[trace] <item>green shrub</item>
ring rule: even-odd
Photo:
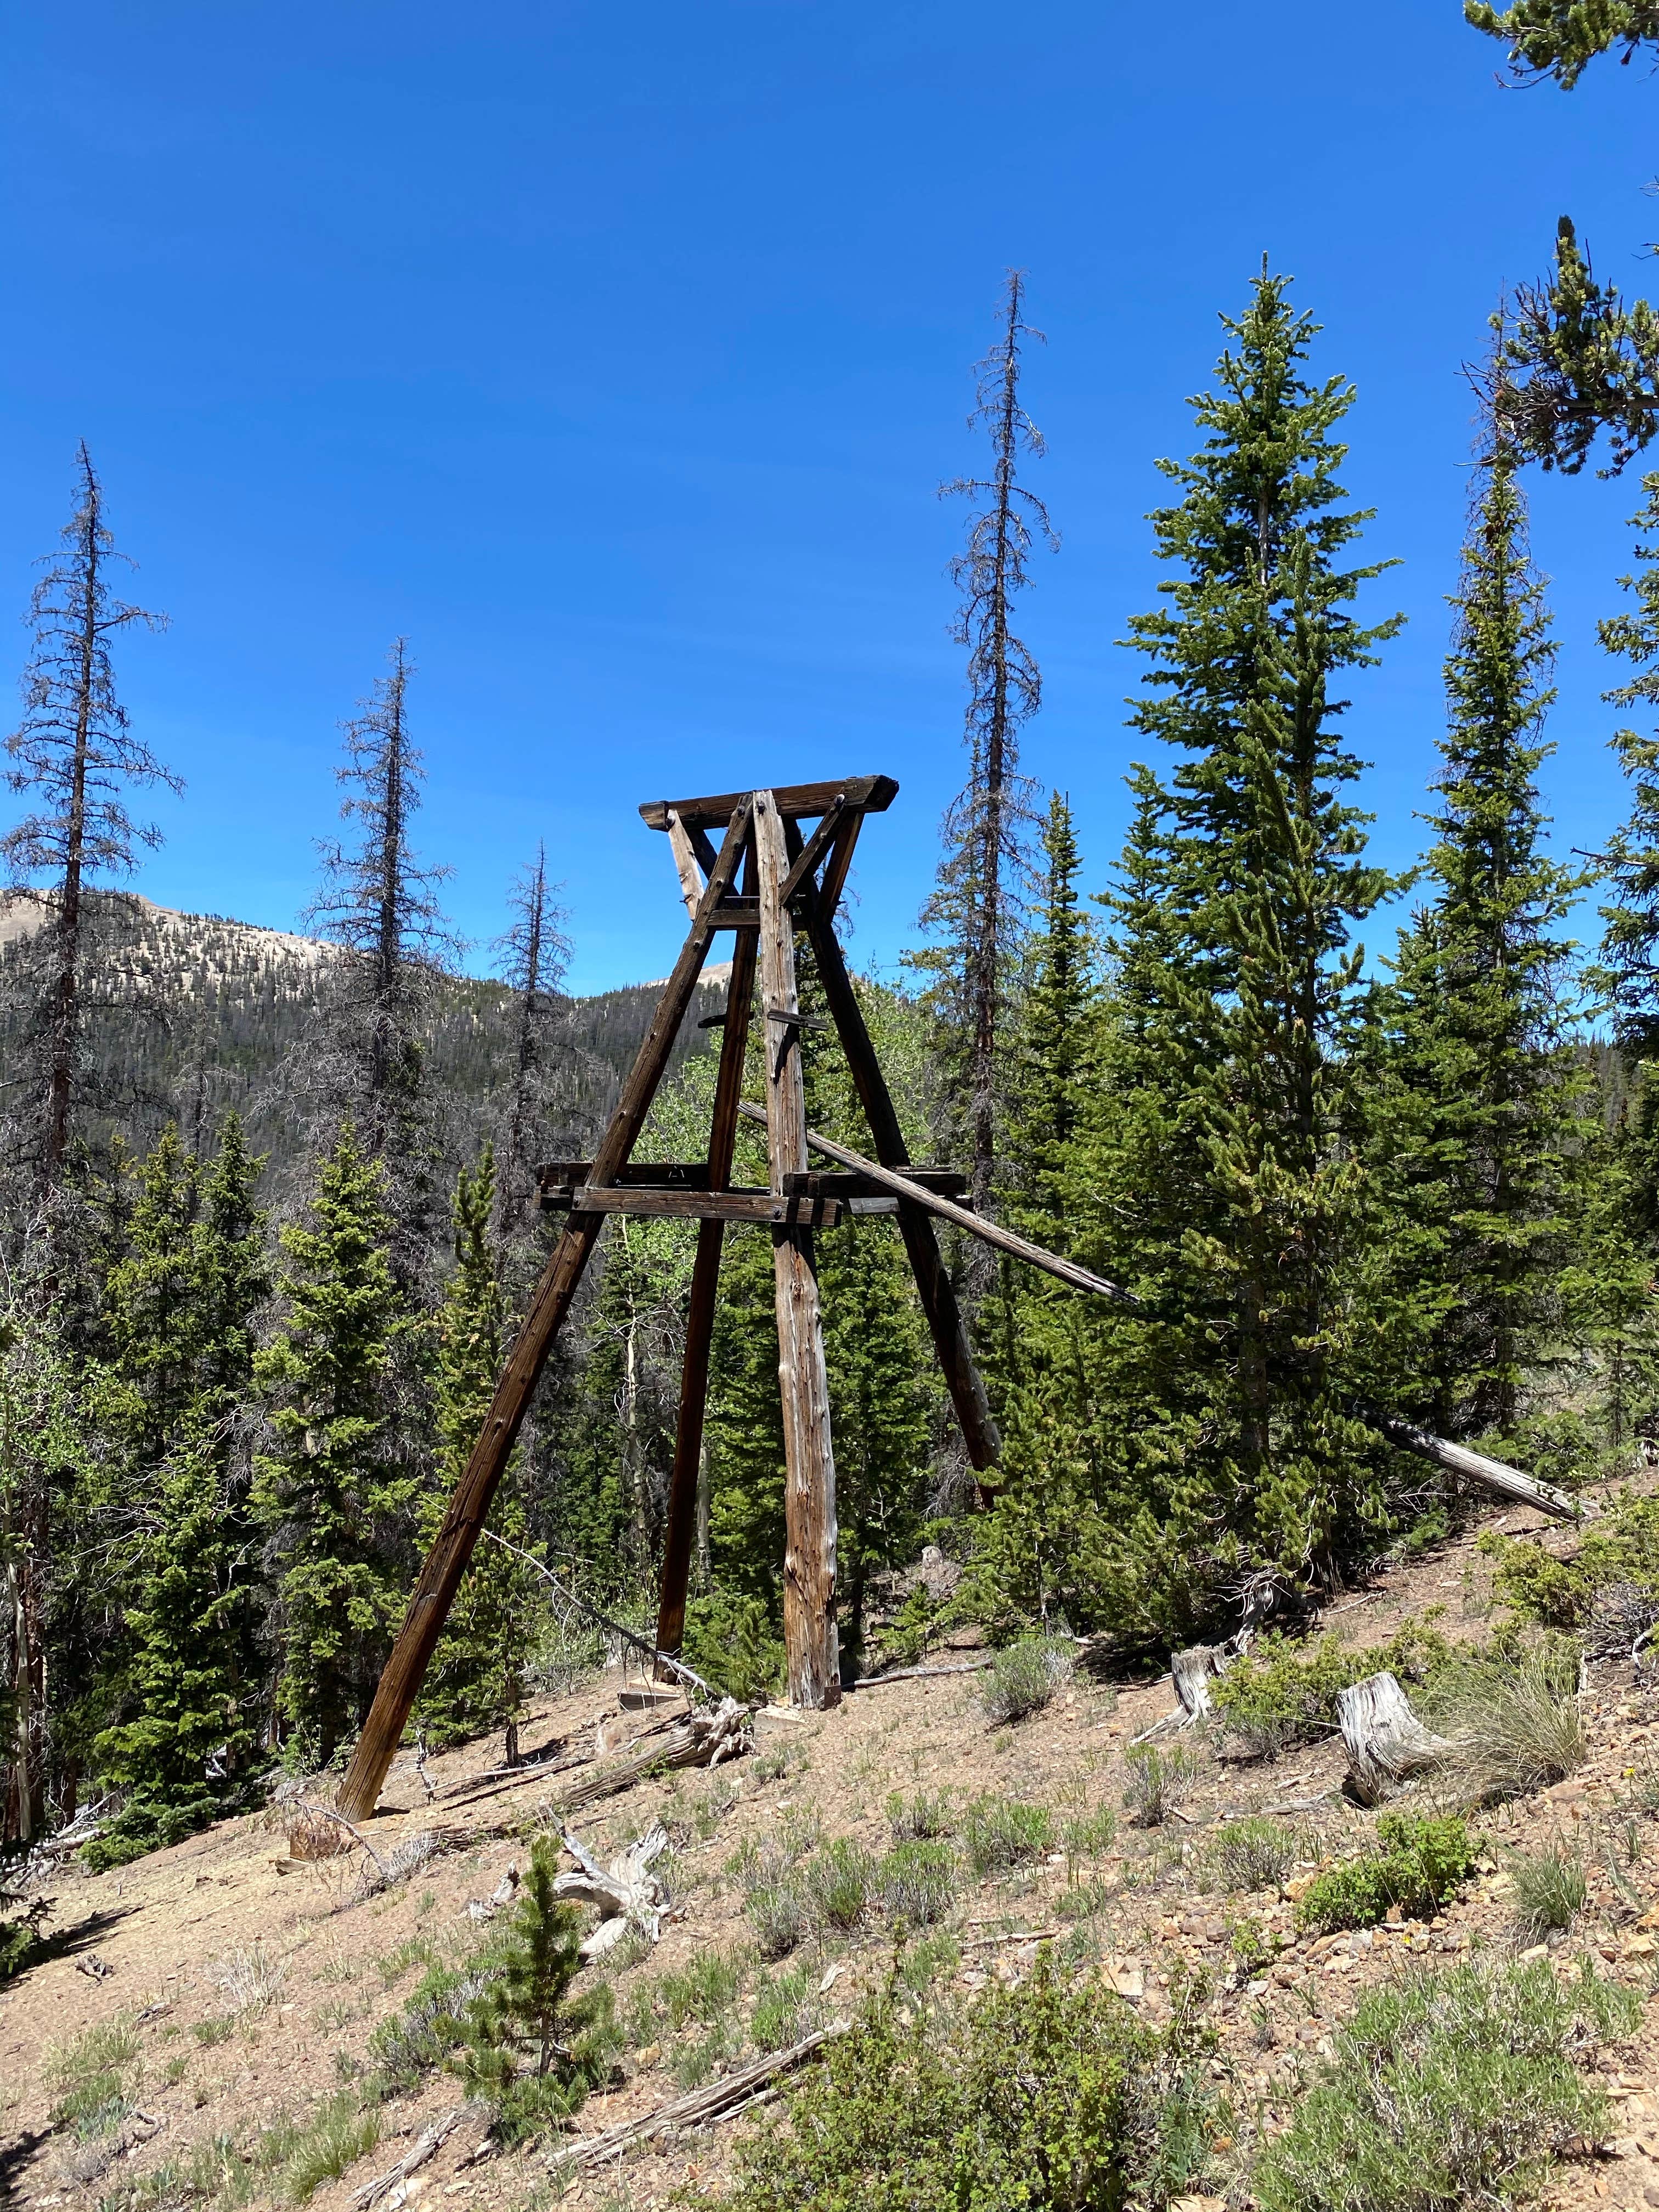
[[[817,1977],[810,1969],[788,1970],[774,1977],[763,1974],[757,1985],[750,2025],[750,2039],[759,2051],[770,2051],[786,2048],[803,2039],[820,2025],[821,2009],[817,1996]]]
[[[998,1651],[980,1689],[981,1703],[993,1722],[1006,1723],[1021,1720],[1048,1706],[1060,1684],[1069,1676],[1075,1661],[1074,1648],[1050,1637],[1027,1637]]]
[[[132,2021],[125,2014],[111,2021],[94,2024],[72,2040],[48,2050],[43,2070],[45,2081],[54,2100],[50,2115],[53,2125],[70,2132],[83,2142],[117,2132],[131,2110],[141,2061],[141,2045]]]
[[[1224,1824],[1216,1829],[1205,1854],[1206,1871],[1222,1889],[1245,1892],[1275,1887],[1282,1884],[1301,1852],[1301,1838],[1280,1822],[1264,1816],[1255,1816]]]
[[[1189,1792],[1201,1768],[1198,1758],[1182,1745],[1163,1750],[1153,1745],[1133,1746],[1126,1754],[1127,1779],[1123,1802],[1135,1824],[1150,1827],[1161,1825],[1171,1808]]]
[[[1402,1975],[1366,1995],[1349,2025],[1338,2032],[1333,2056],[1283,2135],[1263,2149],[1251,2178],[1260,2212],[1462,2212],[1462,2207],[1511,2207],[1537,2189],[1553,2158],[1605,2131],[1606,2100],[1578,2075],[1571,2054],[1586,2043],[1632,2030],[1639,2010],[1635,1995],[1588,1976],[1565,1986],[1545,1961],[1492,1971],[1472,1966]]]
[[[1451,1656],[1451,1648],[1437,1632],[1407,1621],[1388,1644],[1364,1650],[1347,1650],[1328,1632],[1311,1642],[1267,1631],[1210,1686],[1215,1713],[1213,1732],[1224,1755],[1245,1759],[1275,1756],[1296,1744],[1314,1741],[1335,1732],[1338,1694],[1370,1674],[1389,1670],[1403,1682],[1424,1681]]]
[[[1599,1591],[1625,1583],[1651,1595],[1659,1595],[1659,1498],[1625,1498],[1583,1530],[1576,1553],[1567,1560],[1555,1559],[1534,1540],[1489,1533],[1480,1539],[1480,1548],[1496,1561],[1494,1594],[1522,1617],[1556,1629],[1577,1630],[1588,1626]]]
[[[350,2092],[341,2092],[324,2103],[287,2160],[283,2172],[283,2191],[288,2203],[304,2204],[325,2182],[336,2179],[379,2143],[380,2130],[380,2114],[372,2108],[362,2108]]]
[[[465,1970],[432,1966],[402,2008],[375,2029],[368,2042],[371,2092],[381,2097],[408,2094],[447,2062],[465,2039],[467,2013],[489,1983],[489,1968],[476,1965]]]
[[[878,1890],[878,1868],[873,1854],[854,1838],[843,1837],[832,1839],[805,1863],[799,1879],[808,1910],[820,1923],[848,1931],[860,1923]]]
[[[1116,1816],[1112,1809],[1103,1803],[1091,1812],[1081,1813],[1064,1821],[1060,1839],[1070,1863],[1101,1856],[1109,1850],[1116,1834]]]
[[[914,1840],[931,1840],[953,1834],[956,1826],[948,1791],[933,1795],[918,1790],[908,1800],[896,1791],[888,1796],[885,1808],[891,1838],[895,1843]]]
[[[1431,1816],[1389,1813],[1378,1817],[1377,1833],[1381,1849],[1350,1860],[1318,1876],[1300,1900],[1297,1915],[1300,1927],[1328,1932],[1372,1925],[1382,1920],[1392,1905],[1419,1916],[1438,1909],[1473,1867],[1478,1848],[1462,1820],[1453,1815]]]
[[[1570,1928],[1587,1901],[1587,1883],[1583,1862],[1578,1855],[1558,1846],[1530,1856],[1518,1855],[1510,1861],[1516,1927],[1533,1942]]]
[[[790,1877],[776,1883],[759,1886],[748,1893],[744,1908],[762,1957],[773,1960],[789,1954],[810,1932],[811,1919],[807,1902],[796,1879]]]
[[[1169,2048],[1120,1999],[1096,1990],[1067,1990],[1044,1956],[1029,1979],[1011,1990],[991,1990],[964,2012],[914,2009],[908,2019],[881,2001],[793,2092],[783,2118],[739,2145],[738,2180],[722,2203],[733,2212],[1121,2212],[1148,2178],[1187,2179],[1184,2157],[1171,2159],[1164,2130],[1186,2107],[1164,2069]]]
[[[975,1875],[1000,1872],[1048,1851],[1052,1843],[1052,1820],[1047,1807],[988,1795],[975,1801],[965,1814],[963,1832],[970,1866]]]
[[[890,1918],[914,1929],[933,1925],[947,1915],[957,1887],[957,1864],[955,1852],[947,1843],[915,1840],[897,1844],[882,1861],[878,1877],[880,1896]]]
[[[655,1996],[663,2007],[672,2029],[678,2031],[691,2020],[709,2027],[728,2013],[736,2002],[742,1979],[742,1960],[738,1952],[716,1950],[698,1955],[683,1972],[665,1974],[655,1985]]]

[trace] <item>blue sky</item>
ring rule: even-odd
[[[1354,717],[1383,858],[1407,861],[1440,720],[1438,673],[1466,490],[1471,399],[1460,375],[1501,285],[1540,270],[1560,210],[1575,213],[1602,273],[1639,285],[1659,89],[1644,72],[1599,64],[1576,94],[1499,89],[1500,48],[1463,28],[1455,0],[1395,0],[1385,11],[1194,0],[1182,9],[948,0],[699,0],[699,4],[217,0],[9,10],[0,37],[0,171],[8,200],[0,352],[0,610],[18,609],[66,511],[75,441],[90,442],[142,596],[173,628],[123,646],[120,684],[136,724],[188,782],[138,886],[158,901],[289,927],[310,895],[316,837],[331,828],[337,728],[402,631],[419,666],[412,707],[430,775],[422,849],[452,866],[451,909],[480,945],[501,927],[504,886],[541,836],[567,890],[580,989],[665,973],[683,920],[665,844],[637,823],[644,798],[882,769],[903,789],[863,841],[853,942],[862,961],[895,962],[931,879],[939,812],[961,775],[962,678],[945,570],[963,518],[934,489],[977,459],[963,421],[1005,267],[1028,270],[1031,318],[1048,332],[1025,386],[1050,453],[1031,473],[1064,537],[1023,609],[1048,697],[1024,743],[1028,769],[1073,794],[1093,884],[1120,842],[1133,661],[1114,644],[1157,583],[1145,514],[1159,495],[1153,459],[1191,446],[1187,410],[1265,249],[1325,327],[1316,364],[1356,380],[1349,484],[1379,511],[1370,549],[1403,561],[1378,593],[1410,614],[1407,633],[1357,690]],[[1595,845],[1620,811],[1594,622],[1614,604],[1637,485],[1534,482],[1534,544],[1553,580],[1563,654],[1547,793],[1565,845]]]

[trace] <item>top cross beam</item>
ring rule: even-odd
[[[890,776],[878,775],[776,788],[772,794],[779,816],[787,821],[821,816],[840,799],[848,809],[865,812],[886,811],[897,793],[898,783]],[[732,793],[674,800],[666,799],[641,804],[639,812],[647,827],[665,831],[672,813],[687,830],[723,828],[751,795],[747,793]]]

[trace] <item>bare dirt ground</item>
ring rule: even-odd
[[[1176,1814],[1152,1830],[1124,1823],[1125,1746],[1173,1705],[1169,1679],[1112,1685],[1080,1671],[1042,1714],[1013,1728],[988,1723],[969,1674],[862,1688],[828,1715],[759,1717],[757,1754],[726,1768],[644,1779],[571,1823],[601,1857],[661,1819],[671,1831],[672,1914],[655,1949],[611,1973],[617,2007],[634,2029],[616,2087],[586,2105],[578,2130],[589,2135],[680,2095],[708,2028],[672,2021],[643,1993],[717,1951],[738,1964],[741,1984],[713,2071],[742,2063],[745,2018],[761,1976],[735,1858],[793,1823],[887,1848],[889,1793],[950,1792],[959,1803],[987,1793],[1053,1808],[1057,1827],[1108,1806],[1120,1814],[1115,1840],[1086,1863],[1060,1851],[977,1884],[964,1873],[942,1971],[965,1990],[1030,1971],[1040,1940],[1054,1940],[1073,1973],[1100,1978],[1155,2021],[1168,2016],[1171,1978],[1202,1968],[1219,2045],[1212,2069],[1240,2118],[1221,2160],[1284,2121],[1305,2077],[1363,1990],[1409,1958],[1517,1948],[1503,1850],[1573,1843],[1589,1869],[1589,1904],[1557,1952],[1564,1969],[1583,1954],[1649,1998],[1637,2039],[1601,2059],[1620,2130],[1599,2154],[1560,2168],[1547,2202],[1563,2208],[1659,2207],[1659,1696],[1622,1660],[1591,1668],[1583,1700],[1591,1758],[1570,1782],[1481,1816],[1483,1869],[1432,1923],[1297,1941],[1291,1894],[1227,1895],[1202,1886],[1205,1832],[1219,1819],[1272,1809],[1305,1838],[1305,1871],[1364,1840],[1374,1819],[1338,1796],[1345,1756],[1335,1740],[1255,1765],[1224,1764],[1189,1735],[1199,1771]],[[584,1767],[479,1784],[501,1754],[496,1739],[431,1760],[432,1804],[410,1759],[395,1766],[371,1838],[384,1857],[404,1838],[437,1830],[442,1848],[390,1890],[360,1894],[361,1854],[300,1866],[288,1860],[283,1809],[228,1823],[113,1874],[64,1876],[53,1925],[58,1953],[0,1990],[0,2205],[127,2207],[199,2201],[160,2179],[219,2137],[249,2145],[282,2114],[303,2118],[370,2069],[370,2036],[405,2002],[427,1962],[461,1960],[489,1934],[477,1915]],[[544,2147],[478,2158],[485,2120],[470,2114],[393,2203],[516,2208],[559,2201],[641,2209],[726,2172],[743,2119],[644,2149],[604,2171],[550,2179]],[[1489,1632],[1490,1572],[1469,1532],[1332,1605],[1322,1624],[1362,1649],[1437,1606],[1443,1633],[1480,1639]],[[117,2133],[84,2144],[51,2124],[52,2057],[95,2024],[119,2020],[132,2028],[134,2108]],[[810,1938],[787,1966],[806,1966],[823,2013],[845,2012],[894,1968],[893,1937],[876,1913],[863,1926]],[[309,2198],[319,2212],[338,2212],[460,2096],[454,2079],[438,2073],[417,2093],[380,2106],[380,2141]],[[602,1723],[609,1757],[641,1720],[619,1712],[616,1671],[534,1711],[523,1747],[591,1753]],[[1563,1549],[1573,1537],[1514,1509],[1486,1522]],[[1238,1946],[1251,1924],[1286,1939],[1270,1964],[1251,1971]],[[252,2201],[282,2201],[272,2173]]]

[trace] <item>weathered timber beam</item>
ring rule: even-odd
[[[843,813],[832,850],[823,872],[817,902],[817,913],[826,929],[831,925],[848,873],[863,817],[862,812],[850,810]]]
[[[807,1194],[849,1201],[878,1196],[878,1187],[866,1177],[854,1172],[811,1170],[784,1177],[784,1189],[791,1194]],[[906,1166],[902,1172],[923,1188],[949,1197],[963,1197],[969,1190],[969,1179],[961,1170]]]
[[[808,1146],[885,1189],[962,1228],[988,1243],[1043,1270],[1074,1287],[1130,1305],[1139,1302],[1122,1288],[1072,1262],[1050,1253],[995,1224],[988,1221],[914,1179],[909,1174],[886,1168],[809,1129],[805,1133]],[[746,1103],[741,1109],[749,1119],[763,1119],[761,1109]]]
[[[336,1801],[343,1817],[362,1820],[371,1814],[544,1365],[604,1224],[602,1213],[576,1212],[551,1252],[501,1372],[478,1437],[428,1554]],[[750,840],[750,811],[745,805],[732,819],[692,924],[595,1157],[595,1179],[611,1184],[631,1155],[693,996],[712,937],[711,912],[729,890]]]
[[[844,798],[848,806],[866,812],[881,812],[890,807],[899,788],[896,780],[884,775],[843,779],[774,789],[771,796],[780,818],[788,820],[820,817],[839,798]],[[739,806],[746,805],[752,795],[743,792],[643,803],[638,810],[644,823],[653,830],[665,830],[672,811],[689,830],[723,827]]]
[[[760,912],[758,900],[741,896],[725,899],[714,910],[710,925],[714,928],[758,932],[760,926]]]
[[[676,813],[671,809],[667,820],[667,831],[688,914],[694,921],[703,889],[703,881],[690,836]]]
[[[632,1161],[626,1163],[613,1180],[619,1186],[635,1184],[698,1190],[710,1187],[710,1170],[708,1162],[661,1162]],[[593,1180],[592,1163],[587,1160],[564,1160],[545,1163],[538,1171],[538,1184],[544,1193],[573,1191]]]
[[[551,1194],[550,1211],[567,1203],[574,1212],[611,1213],[635,1216],[829,1227],[836,1225],[842,1206],[837,1198],[807,1194],[778,1194],[768,1189],[702,1190],[623,1184],[618,1186],[583,1186],[569,1193]]]
[[[659,1593],[657,1645],[664,1654],[678,1655],[682,1646],[694,1545],[710,1359],[725,1224],[704,1219],[700,1226],[691,1282]],[[708,1179],[710,1188],[723,1189],[730,1184],[758,949],[758,934],[739,936],[734,943],[708,1146]],[[757,880],[752,845],[746,862],[745,887],[753,892]],[[658,1679],[670,1671],[659,1661]]]
[[[1426,1458],[1443,1468],[1520,1504],[1534,1506],[1557,1518],[1576,1521],[1597,1517],[1597,1508],[1588,1499],[1577,1498],[1555,1486],[1541,1482],[1504,1463],[1438,1437],[1400,1419],[1369,1411],[1363,1417],[1373,1423],[1391,1443]]]
[[[787,907],[812,876],[836,835],[839,823],[847,811],[846,797],[842,793],[831,804],[784,879],[781,897]]]
[[[972,1353],[948,1272],[939,1252],[933,1223],[921,1206],[908,1198],[900,1198],[898,1228],[971,1464],[983,1476],[1000,1455],[1000,1437]],[[836,856],[850,853],[850,842],[832,854],[822,892],[803,902],[804,918],[825,1000],[835,1022],[878,1156],[885,1166],[908,1169],[908,1155],[901,1126],[830,916],[841,884]],[[862,817],[854,815],[850,825],[854,832]]]

